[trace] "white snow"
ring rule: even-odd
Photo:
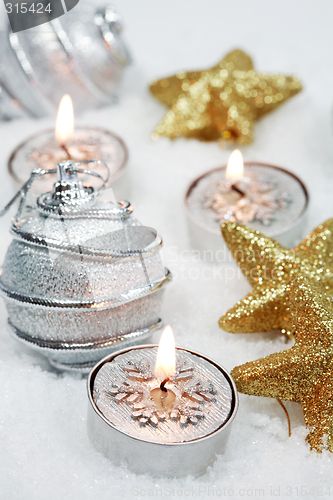
[[[200,352],[214,359],[230,370],[237,365],[289,347],[279,334],[232,335],[219,329],[217,322],[220,316],[250,289],[244,278],[228,279],[218,276],[219,267],[215,267],[216,277],[205,278],[214,271],[213,264],[198,261],[190,250],[183,204],[183,195],[190,181],[205,170],[226,163],[231,149],[222,150],[217,144],[183,140],[149,139],[154,127],[163,116],[165,109],[148,94],[147,85],[152,80],[178,71],[212,66],[230,50],[238,46],[252,55],[257,71],[298,75],[305,86],[302,92],[256,124],[254,144],[242,150],[245,160],[257,160],[286,167],[301,177],[310,189],[311,203],[306,232],[333,215],[333,140],[331,103],[333,98],[333,4],[328,0],[315,4],[309,0],[269,2],[262,0],[227,2],[223,0],[170,0],[166,2],[149,0],[114,0],[125,21],[124,34],[133,53],[134,63],[127,71],[122,85],[119,105],[87,113],[76,122],[107,127],[123,137],[130,150],[129,168],[132,186],[131,202],[140,221],[157,229],[164,239],[164,260],[175,276],[165,295],[163,319],[173,327],[177,344]],[[299,404],[285,403],[291,417],[292,435],[289,439],[285,415],[275,400],[240,395],[240,407],[233,426],[226,454],[218,458],[212,468],[202,477],[177,480],[134,475],[120,464],[116,467],[94,450],[86,434],[86,380],[79,376],[56,373],[42,357],[24,349],[9,336],[6,330],[6,311],[1,300],[0,332],[0,500],[7,500],[92,500],[162,498],[299,498],[329,498],[333,495],[332,456],[328,451],[319,455],[310,451],[304,439],[307,433]],[[0,199],[3,206],[16,190],[6,168],[6,161],[13,147],[28,135],[54,123],[52,119],[38,121],[23,120],[0,125],[1,167]],[[0,221],[0,256],[2,261],[11,238],[8,231],[10,219],[9,214]]]

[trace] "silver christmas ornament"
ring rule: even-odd
[[[114,101],[117,88],[124,69],[130,62],[130,55],[121,38],[121,21],[119,15],[111,5],[95,6],[91,3],[80,3],[73,10],[54,20],[33,28],[16,33],[12,32],[9,23],[4,31],[0,32],[0,120],[25,116],[42,117],[54,112],[64,94],[71,94],[76,112],[90,108],[109,104]]]
[[[159,317],[165,283],[170,279],[170,272],[164,268],[161,257],[161,238],[154,229],[142,225],[132,216],[133,208],[127,201],[116,202],[111,189],[98,189],[83,186],[78,176],[82,174],[100,178],[98,173],[78,167],[90,161],[75,163],[67,160],[57,166],[58,180],[51,191],[34,199],[30,184],[43,175],[50,174],[49,170],[35,169],[29,180],[2,212],[6,212],[16,198],[20,198],[20,206],[11,228],[14,238],[8,249],[0,275],[0,289],[5,301],[8,312],[8,321],[13,335],[22,342],[46,355],[51,363],[60,368],[85,371],[105,355],[128,344],[140,343],[162,324]]]

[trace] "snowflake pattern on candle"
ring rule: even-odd
[[[264,176],[260,176],[253,178],[244,178],[237,183],[232,184],[228,181],[222,181],[218,183],[216,194],[206,199],[204,206],[214,211],[216,215],[214,219],[221,223],[228,221],[233,222],[238,222],[243,224],[247,224],[254,221],[258,221],[267,226],[273,221],[279,208],[285,208],[290,202],[290,197],[288,193],[279,191],[276,187],[274,182]],[[233,193],[235,199],[230,199]]]
[[[160,382],[155,379],[153,372],[149,363],[130,362],[123,368],[126,373],[126,379],[123,383],[119,384],[114,383],[108,393],[108,396],[114,399],[119,404],[124,403],[130,405],[132,418],[138,422],[140,426],[150,425],[157,428],[159,423],[169,419],[173,421],[178,422],[181,428],[190,424],[195,425],[205,418],[203,407],[206,402],[215,402],[216,391],[213,384],[208,381],[200,381],[194,377],[194,368],[183,362],[177,369],[173,380],[165,386],[176,395],[175,403],[172,409],[165,410],[157,407],[150,394],[152,390],[159,387]]]

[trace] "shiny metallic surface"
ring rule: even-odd
[[[280,243],[288,247],[293,247],[303,236],[309,202],[309,195],[305,186],[297,176],[279,167],[253,162],[244,163],[246,176],[247,169],[254,172],[259,171],[282,193],[284,193],[289,201],[281,208],[273,208],[272,213],[272,219],[265,222],[256,220],[246,223],[252,228],[258,230],[275,239]],[[224,181],[226,167],[220,167],[205,173],[194,180],[190,185],[185,195],[184,206],[188,221],[189,234],[193,248],[198,249],[202,257],[221,262],[226,248],[221,233],[220,227],[221,221],[209,205],[218,189],[219,181]]]
[[[18,58],[16,53],[13,49],[12,44],[16,42],[16,35],[12,34],[12,41],[10,41],[9,23],[6,30],[0,32],[1,55],[0,66],[0,82],[1,96],[7,95],[6,100],[0,99],[0,119],[7,119],[30,116],[35,118],[39,118],[48,114],[52,109],[43,96],[39,96],[34,88],[30,85],[29,80],[21,65],[20,59]]]
[[[10,322],[15,328],[32,338],[38,343],[39,339],[51,342],[84,343],[89,341],[117,339],[136,330],[143,329],[157,321],[162,304],[163,290],[157,290],[139,298],[135,298],[116,307],[112,307],[108,303],[87,308],[79,305],[71,308],[64,306],[33,304],[4,296]]]
[[[17,117],[16,100],[25,115],[40,117],[48,114],[59,104],[61,97],[67,92],[73,97],[75,109],[79,112],[88,108],[108,104],[114,101],[116,93],[124,68],[129,64],[131,59],[127,50],[121,39],[121,33],[119,17],[111,5],[97,6],[80,3],[75,9],[55,20],[17,33],[12,33],[8,24],[7,31],[2,36],[3,57],[0,66],[0,89],[8,90],[13,99],[9,104],[0,99],[0,117],[11,118]]]
[[[58,169],[59,180],[55,184],[52,191],[29,201],[29,188],[20,204],[20,210],[12,225],[13,240],[8,249],[0,276],[0,291],[5,300],[10,324],[16,336],[46,353],[49,346],[52,359],[63,358],[66,350],[70,351],[69,362],[74,362],[77,357],[74,351],[79,349],[79,364],[83,351],[85,364],[91,352],[94,361],[107,352],[99,347],[106,344],[113,349],[115,345],[136,340],[158,325],[165,285],[172,275],[164,267],[161,256],[162,239],[154,229],[141,225],[132,215],[133,209],[129,203],[112,201],[112,193],[107,190],[99,191],[83,186],[78,174],[93,175],[90,171],[78,169],[72,161],[60,163]]]
[[[238,406],[237,392],[234,383],[226,370],[213,361],[197,353],[185,349],[177,348],[176,355],[179,373],[184,363],[192,370],[192,375],[183,383],[177,380],[177,374],[173,384],[181,390],[184,407],[193,406],[193,395],[187,385],[200,385],[200,380],[212,385],[215,396],[212,400],[207,398],[202,407],[202,417],[197,421],[189,422],[195,415],[195,411],[188,415],[188,419],[179,420],[168,414],[163,417],[145,425],[131,413],[130,405],[118,397],[115,403],[113,385],[121,386],[124,371],[129,371],[128,364],[137,367],[139,359],[143,365],[152,365],[156,360],[157,346],[146,346],[125,349],[106,357],[96,365],[89,375],[88,384],[88,433],[93,445],[115,463],[126,463],[131,471],[141,474],[148,474],[153,476],[180,477],[190,474],[196,476],[203,474],[214,461],[217,455],[223,454],[229,435],[232,421],[236,414]],[[140,386],[146,384],[140,380],[134,389],[133,396],[139,394]],[[131,385],[130,374],[126,383]],[[148,378],[147,383],[152,383]]]
[[[22,344],[31,349],[33,349],[47,357],[51,365],[60,370],[71,371],[88,374],[96,363],[102,358],[107,355],[118,350],[120,346],[123,347],[128,345],[135,346],[146,342],[156,330],[160,329],[163,325],[162,320],[158,319],[155,323],[141,330],[138,330],[110,340],[95,342],[80,343],[76,344],[75,343],[40,341],[25,334],[16,329],[13,325],[9,324],[9,333]]]

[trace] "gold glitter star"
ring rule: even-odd
[[[292,348],[234,368],[231,372],[238,391],[251,395],[262,396],[297,402],[301,403],[304,415],[305,424],[311,430],[306,439],[309,443],[311,448],[320,452],[324,447],[333,452],[333,308],[332,301],[319,284],[300,276],[291,280],[289,287],[291,316],[294,323],[295,333],[295,344]]]
[[[296,77],[288,77],[281,75],[269,75],[256,73],[253,68],[252,60],[247,54],[240,50],[234,50],[213,68],[206,70],[190,72],[181,72],[176,75],[159,80],[151,84],[150,89],[155,97],[170,108],[166,115],[155,131],[155,135],[162,135],[173,139],[181,136],[209,141],[222,139],[244,145],[252,142],[253,134],[253,124],[256,119],[276,108],[283,102],[297,93],[303,88],[300,82]]]
[[[293,276],[306,275],[315,280],[321,282],[327,293],[333,294],[333,218],[324,223],[320,225],[311,233],[293,250],[284,247],[274,240],[248,227],[236,223],[226,222],[221,225],[222,234],[228,247],[241,270],[253,287],[251,292],[220,318],[219,325],[222,329],[234,333],[248,333],[272,331],[279,329],[289,336],[293,333],[289,310],[288,291],[288,283]]]

